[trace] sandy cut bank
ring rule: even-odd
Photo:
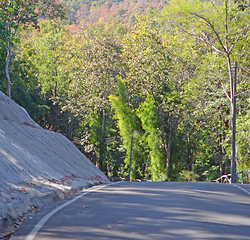
[[[109,182],[108,178],[83,154],[74,145],[74,144],[61,134],[44,129],[33,121],[26,111],[0,91],[0,230],[3,234],[9,227],[15,227],[18,221],[21,222],[23,217],[28,214],[36,211],[44,205],[56,200],[62,199],[80,190],[101,182],[105,183]]]

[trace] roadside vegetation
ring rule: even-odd
[[[249,5],[247,1],[239,0],[167,0],[142,1],[122,0],[116,1],[64,0],[58,1],[36,0],[2,0],[0,6],[0,89],[26,109],[34,120],[43,127],[64,134],[100,169],[109,176],[127,178],[129,173],[129,163],[131,158],[131,179],[150,179],[154,181],[176,180],[197,181],[211,180],[230,172],[231,156],[232,109],[231,105],[233,95],[232,80],[235,73],[235,61],[237,61],[237,80],[236,165],[237,171],[250,169],[250,101],[249,60]]]

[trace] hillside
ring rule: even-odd
[[[91,163],[67,138],[58,133],[45,130],[33,121],[24,109],[0,92],[0,196],[0,214],[1,218],[0,227],[2,229],[12,225],[12,221],[21,217],[30,212],[34,212],[45,204],[58,199],[62,199],[78,190],[100,182],[108,182],[106,176]]]
[[[134,21],[134,17],[139,14],[144,14],[155,9],[159,10],[166,6],[169,0],[151,0],[153,1],[145,0],[98,0],[94,1],[88,0],[61,0],[61,3],[66,7],[67,11],[67,15],[69,19],[69,24],[78,23],[82,21],[87,21],[85,22],[91,23],[99,21],[117,21],[123,24],[128,25]]]

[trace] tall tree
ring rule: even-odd
[[[146,177],[147,170],[151,168],[146,162],[146,155],[144,139],[143,134],[144,133],[141,126],[141,122],[136,113],[135,109],[132,109],[128,106],[130,105],[127,101],[126,94],[125,85],[123,81],[119,80],[119,91],[117,95],[112,95],[109,97],[111,104],[112,108],[114,111],[114,117],[117,123],[117,127],[123,143],[123,146],[126,152],[126,156],[124,161],[125,163],[125,169],[129,169],[130,173],[130,179],[141,178]],[[154,171],[153,176],[156,177],[155,173]]]
[[[168,47],[164,44],[163,39],[159,33],[159,26],[148,16],[138,18],[138,22],[127,35],[123,42],[123,55],[126,62],[127,75],[125,81],[126,85],[127,83],[130,99],[130,103],[134,108],[138,108],[141,103],[149,96],[152,96],[158,109],[159,119],[161,121],[159,134],[162,136],[163,142],[163,147],[165,151],[166,174],[169,178],[170,171],[171,143],[176,129],[178,125],[179,108],[173,105],[179,101],[179,94],[177,90],[178,82],[176,78],[171,78],[171,55]]]
[[[4,79],[4,67],[5,63],[4,63],[6,58],[7,42],[7,37],[8,35],[6,26],[5,22],[1,20],[1,16],[0,19],[0,78],[3,79]],[[3,82],[0,83],[1,89],[3,86]],[[1,15],[1,11],[0,13]]]
[[[233,103],[236,90],[233,83],[233,63],[237,58],[237,49],[245,40],[247,43],[247,36],[249,16],[242,11],[239,11],[236,4],[228,0],[206,1],[190,1],[172,0],[168,9],[167,7],[163,14],[169,18],[172,17],[172,24],[184,33],[186,38],[190,38],[195,39],[198,47],[204,44],[205,49],[211,53],[211,56],[217,66],[222,69],[227,69],[227,80],[218,76],[217,80],[221,85],[225,95],[229,99],[231,106],[231,116],[235,110],[235,108]],[[245,55],[247,53],[241,50],[241,54]]]
[[[29,57],[37,71],[36,76],[43,95],[44,95],[47,100],[51,102],[50,107],[52,115],[51,129],[56,130],[58,129],[58,118],[60,111],[60,104],[62,104],[67,95],[68,83],[67,59],[68,55],[67,49],[65,49],[65,43],[68,39],[67,38],[68,33],[65,29],[53,20],[40,21],[39,26],[40,30],[35,32],[33,36],[30,40],[30,52],[32,52]]]
[[[154,99],[153,97],[149,95],[141,105],[137,111],[137,114],[140,119],[142,123],[142,127],[145,131],[146,140],[148,145],[150,149],[149,156],[150,154],[151,170],[151,178],[153,181],[166,180],[166,174],[165,161],[164,151],[161,146],[163,145],[163,140],[160,134],[159,133],[160,125],[161,121],[159,119],[158,109]]]
[[[106,124],[108,119],[110,119],[109,113],[110,109],[109,95],[114,94],[117,90],[117,77],[124,75],[121,56],[121,45],[119,41],[116,37],[111,28],[107,28],[101,24],[96,24],[84,29],[86,30],[74,38],[80,40],[75,46],[71,48],[72,52],[71,53],[74,59],[72,59],[72,71],[70,75],[70,88],[68,100],[68,108],[77,116],[82,120],[82,124],[93,133],[85,133],[96,139],[94,146],[96,154],[96,165],[102,168],[103,157],[105,154],[105,144],[107,133]],[[97,121],[89,121],[91,116]],[[98,138],[93,136],[98,134]]]
[[[0,4],[1,8],[0,20],[6,23],[6,27],[8,32],[7,45],[7,54],[5,62],[6,91],[7,95],[11,98],[11,82],[9,72],[9,66],[11,58],[12,50],[12,46],[15,41],[16,33],[19,27],[24,27],[27,25],[37,26],[38,16],[46,16],[51,18],[58,17],[64,17],[64,11],[61,5],[58,5],[56,1],[40,0],[2,0]]]

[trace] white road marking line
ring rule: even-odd
[[[85,192],[69,201],[57,207],[53,210],[47,214],[39,221],[28,235],[26,238],[26,240],[33,240],[39,231],[50,218],[60,210],[71,204],[80,198],[92,192],[98,191],[99,190],[103,188],[114,184],[118,183],[120,182],[113,182],[115,183],[106,184],[108,185],[103,185],[99,187],[92,189],[88,190],[90,191]]]
[[[250,192],[244,189],[237,185],[233,185],[236,187],[240,189],[250,195]]]

